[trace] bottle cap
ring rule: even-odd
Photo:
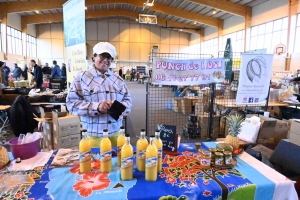
[[[108,132],[108,129],[104,129],[103,132]]]
[[[124,126],[121,126],[120,129],[125,129]]]
[[[125,137],[130,137],[130,134],[125,134]]]
[[[151,135],[153,136],[150,136],[150,141],[151,141],[155,140],[155,136]]]
[[[87,132],[87,130],[86,129],[82,129],[81,132],[84,133],[82,132]]]
[[[160,131],[158,130],[155,131],[155,136],[159,136],[160,135]]]
[[[145,132],[145,129],[141,129],[141,132]]]

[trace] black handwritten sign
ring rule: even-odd
[[[177,155],[177,144],[178,134],[176,134],[176,126],[160,124],[158,124],[158,129],[160,132],[160,137],[162,141],[163,145],[163,152],[166,154],[172,154]]]

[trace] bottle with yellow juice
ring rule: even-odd
[[[148,146],[148,142],[146,138],[145,137],[145,131],[143,128],[140,133],[140,137],[136,144],[136,166],[139,171],[145,171],[145,162],[146,154],[145,156],[146,150],[146,149]]]
[[[132,180],[133,178],[133,149],[130,143],[130,136],[131,135],[127,134],[125,136],[125,144],[122,146],[121,151],[121,180],[125,181],[126,180]]]
[[[121,149],[122,147],[125,143],[125,134],[124,136],[125,132],[123,125],[121,128],[120,126],[120,134],[117,140],[117,158],[118,158],[117,162],[117,166],[120,167],[121,167]]]
[[[82,130],[82,138],[79,144],[79,149],[80,157],[79,155],[80,167],[80,173],[86,173],[91,171],[91,147],[89,139],[88,139],[86,134],[86,130]]]
[[[163,147],[162,140],[160,138],[160,132],[161,131],[157,130],[155,132],[155,143],[154,141],[156,148],[157,146],[158,156],[157,169],[157,173],[158,172],[162,171],[162,145]]]
[[[146,152],[146,162],[145,173],[145,177],[146,181],[152,181],[152,182],[157,180],[157,168],[158,152],[157,148],[155,145],[155,138],[156,137],[152,136],[150,138],[150,145],[147,147]]]
[[[105,129],[103,131],[103,138],[100,143],[100,171],[103,172],[110,172],[112,169],[112,147],[111,142],[108,137],[108,131],[109,130]]]

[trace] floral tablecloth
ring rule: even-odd
[[[96,159],[92,164],[93,171],[85,174],[80,174],[78,166],[61,168],[48,168],[53,158],[51,158],[46,166],[38,167],[32,170],[20,172],[2,172],[0,175],[0,183],[5,183],[0,185],[0,200],[9,199],[17,200],[22,199],[38,200],[43,199],[47,200],[54,199],[63,200],[72,199],[72,200],[85,198],[92,199],[106,199],[110,200],[117,199],[177,199],[181,200],[192,199],[240,199],[244,200],[251,199],[262,199],[266,200],[277,199],[283,200],[284,199],[293,200],[298,198],[294,188],[294,183],[272,169],[257,160],[246,153],[244,153],[236,157],[237,163],[234,168],[207,169],[203,169],[199,166],[198,155],[193,144],[186,143],[181,145],[179,149],[179,156],[174,156],[164,155],[163,160],[163,171],[158,174],[158,178],[156,182],[145,182],[145,172],[140,172],[134,169],[134,179],[130,181],[121,181],[119,168],[116,163],[116,157],[113,158],[113,171],[109,173],[102,173],[98,170],[100,166],[99,160]],[[202,143],[202,148],[216,147],[214,142]],[[92,149],[95,156],[99,151],[99,149]]]

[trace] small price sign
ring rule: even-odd
[[[166,154],[176,155],[178,154],[177,147],[178,134],[176,134],[176,126],[162,124],[158,124],[158,129],[160,132],[160,137],[162,141],[163,145],[163,153]]]

